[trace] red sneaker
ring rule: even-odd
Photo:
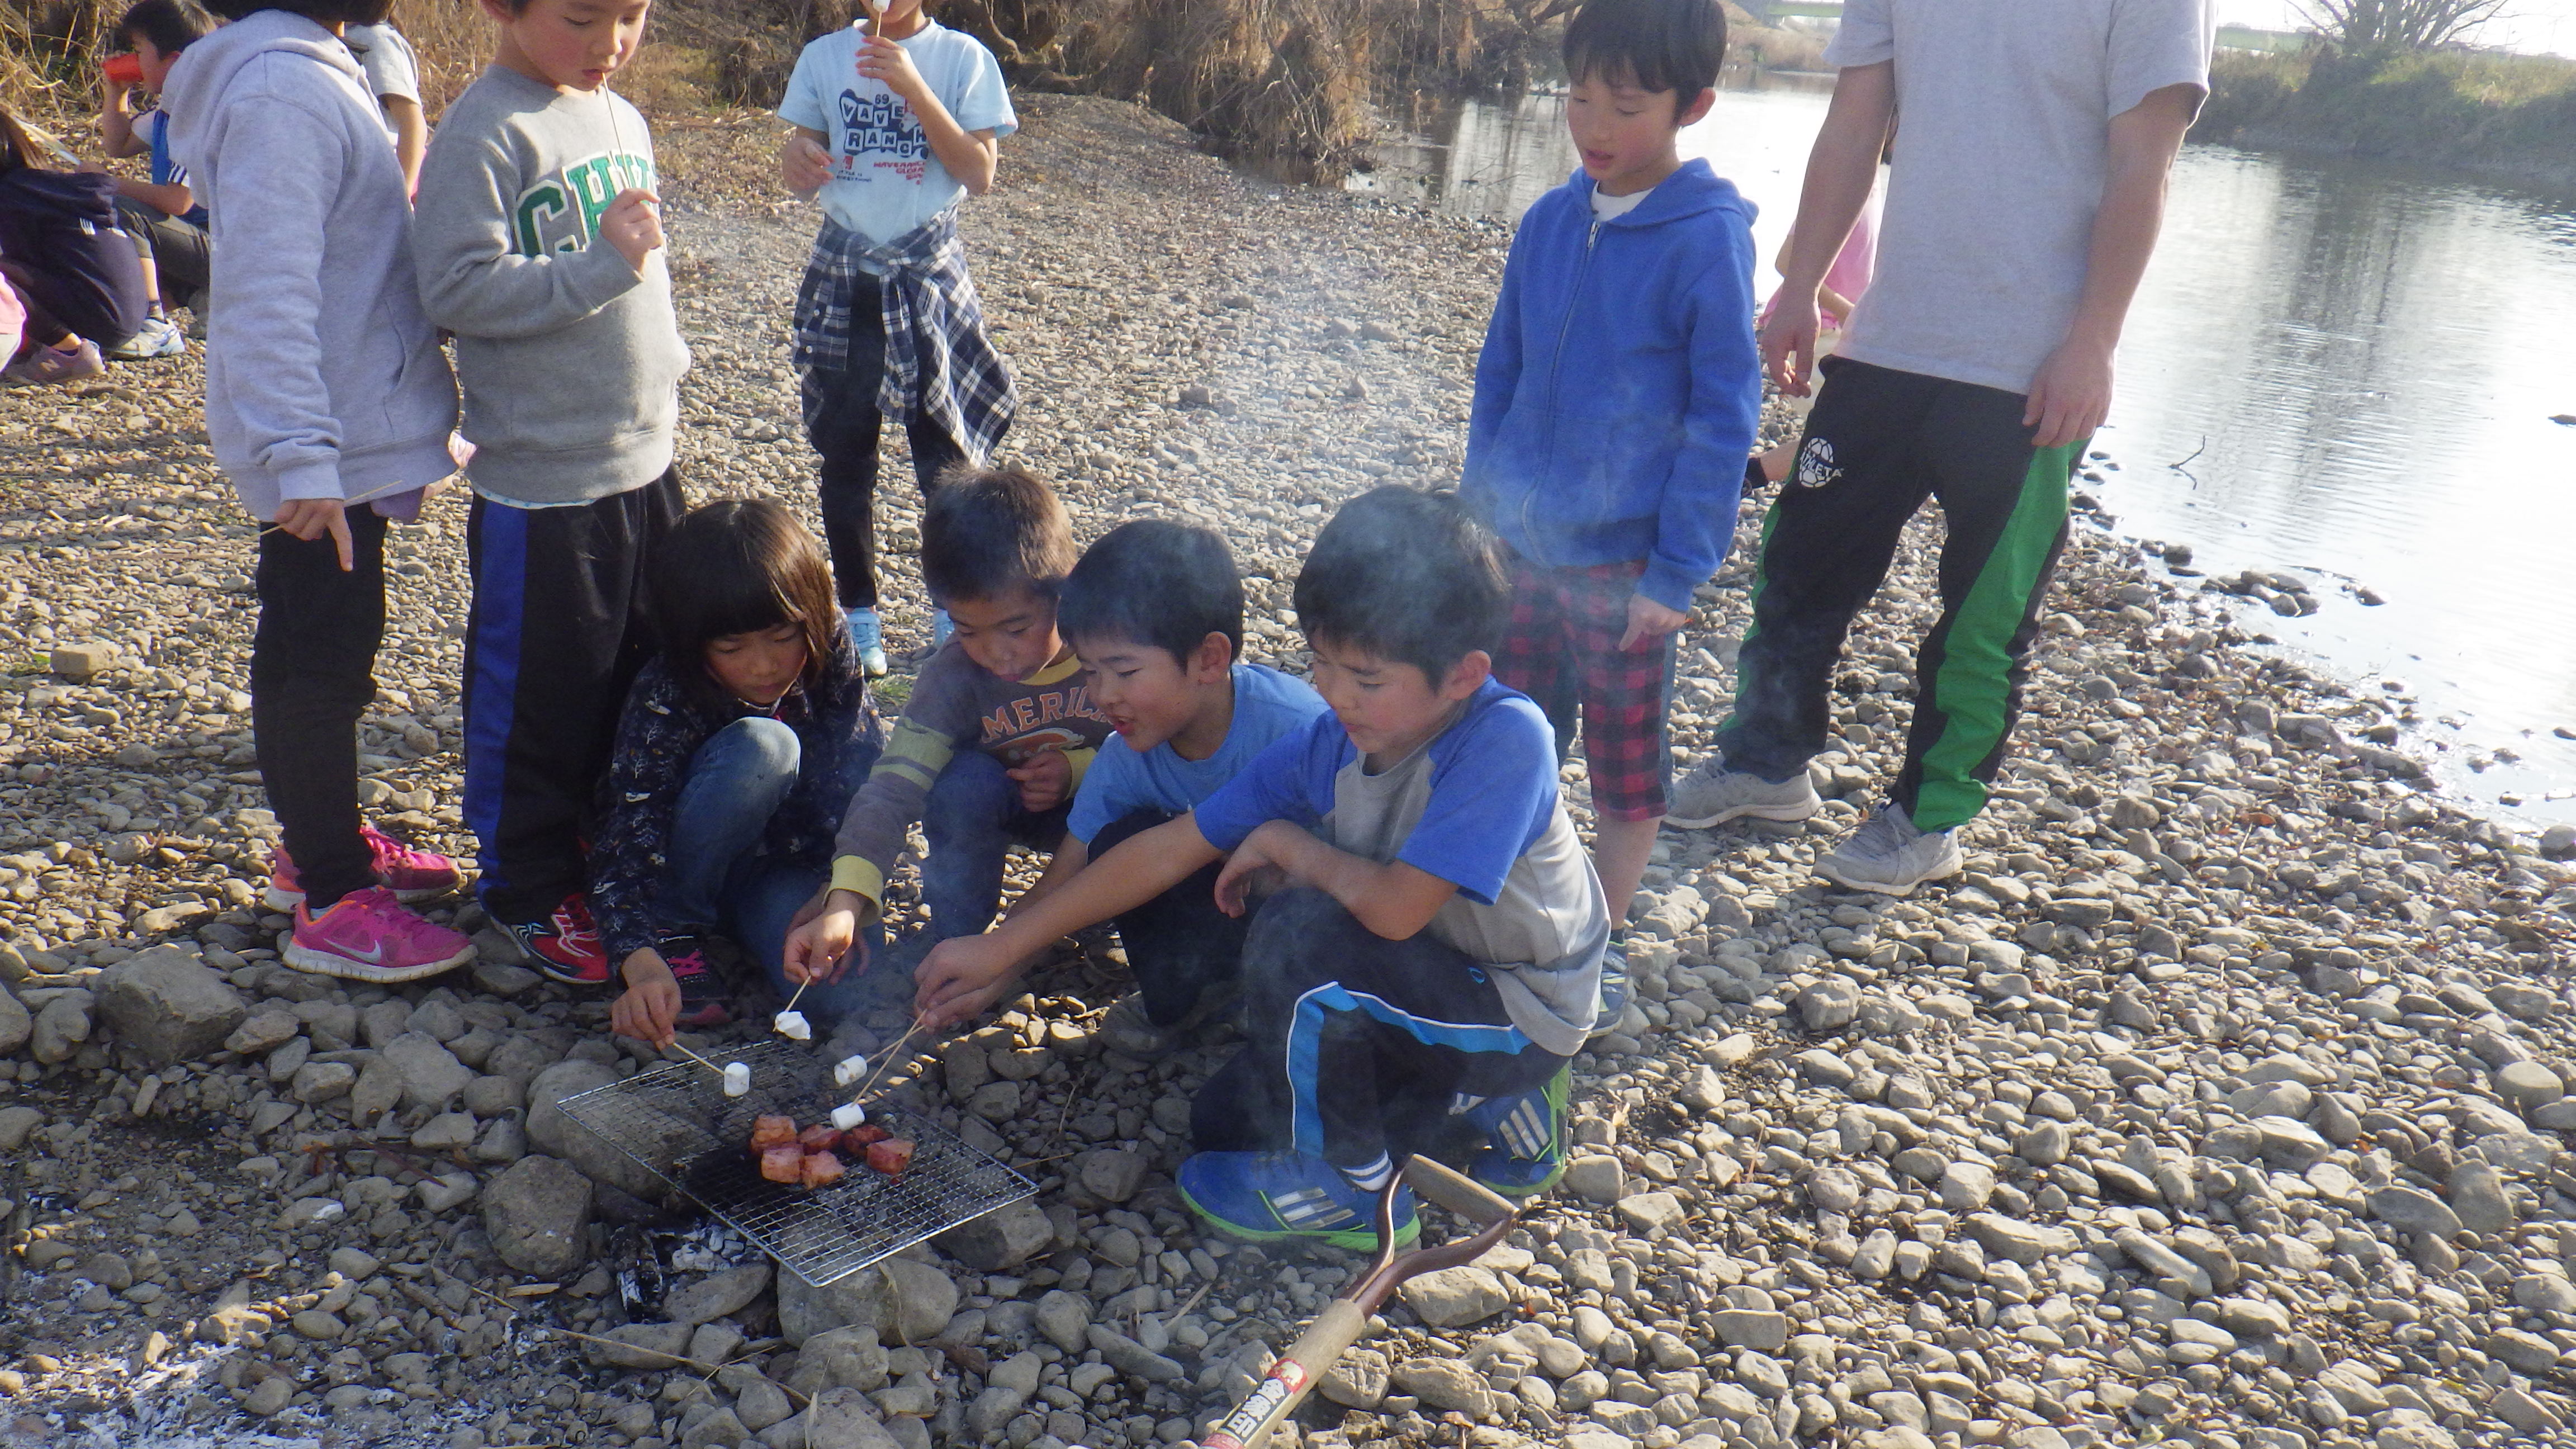
[[[419,917],[396,901],[391,891],[380,886],[351,893],[315,917],[300,902],[295,908],[295,924],[282,953],[285,963],[300,970],[363,982],[399,983],[439,974],[470,962],[477,953],[468,937]]]
[[[583,894],[575,893],[567,896],[553,911],[539,921],[504,925],[504,929],[516,940],[533,968],[554,980],[570,985],[603,986],[613,981],[612,968]]]
[[[448,857],[412,847],[370,826],[362,826],[361,835],[370,848],[373,875],[400,903],[411,904],[455,890],[462,877]],[[296,868],[282,845],[272,853],[272,877],[263,897],[270,910],[289,913],[306,900]]]

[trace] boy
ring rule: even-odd
[[[1720,0],[1589,0],[1568,25],[1563,49],[1572,84],[1567,111],[1583,170],[1532,206],[1518,230],[1478,368],[1462,496],[1510,547],[1513,604],[1495,674],[1543,706],[1563,748],[1572,742],[1578,704],[1596,823],[1594,857],[1615,928],[1623,925],[1668,805],[1666,720],[1676,632],[1727,552],[1762,395],[1752,329],[1752,208],[1702,160],[1680,161],[1677,134],[1708,114],[1726,43]]]
[[[1058,608],[1059,629],[1091,672],[1093,699],[1126,748],[1104,748],[1086,773],[1048,871],[1016,907],[1023,911],[1072,880],[1092,856],[1189,811],[1238,774],[1276,738],[1301,731],[1328,708],[1308,684],[1264,666],[1239,662],[1244,595],[1234,558],[1215,531],[1165,520],[1138,520],[1113,530],[1088,549],[1067,580]],[[1187,1028],[1237,975],[1245,924],[1215,907],[1213,864],[1153,900],[1119,915],[1116,924],[1139,990],[1112,1006],[1098,1030],[1109,1047],[1139,1061],[1169,1054]],[[917,970],[919,1014],[934,1030],[969,1020],[1000,998],[1024,963],[992,954],[989,936],[961,936],[940,944]]]
[[[923,665],[884,751],[843,817],[824,908],[789,936],[785,958],[789,979],[836,978],[858,930],[882,915],[884,886],[914,820],[921,821],[930,852],[920,874],[932,941],[981,933],[998,908],[1005,854],[1012,843],[1049,850],[1063,840],[1071,797],[1111,725],[1091,699],[1091,676],[1057,631],[1057,597],[1076,558],[1067,515],[1048,483],[1027,471],[955,470],[923,511],[921,563],[926,586],[955,622],[955,635]]]
[[[393,137],[395,149],[408,188],[417,189],[429,131],[421,100],[417,54],[405,35],[389,20],[379,24],[349,27],[342,39],[364,70],[366,89],[374,98]]]
[[[2013,723],[2026,654],[2066,532],[2069,478],[2110,401],[2112,349],[2158,232],[2166,173],[2205,92],[2213,26],[2206,0],[2074,0],[2042,6],[1955,5],[1932,0],[1854,0],[1827,55],[1843,69],[1813,154],[1781,288],[1762,335],[1766,362],[1785,393],[1804,394],[1814,361],[1818,287],[1870,189],[1889,124],[1901,113],[1904,132],[1891,179],[1875,276],[1850,321],[1806,429],[1794,475],[1765,524],[1753,627],[1743,645],[1735,712],[1718,733],[1719,746],[1678,788],[1675,816],[1697,826],[1744,816],[1799,821],[1819,808],[1805,768],[1827,737],[1829,677],[1851,620],[1877,589],[1912,513],[1937,494],[1947,528],[1939,574],[1944,611],[1921,645],[1905,763],[1881,810],[1816,868],[1836,885],[1900,896],[1962,868],[1954,831],[1981,811]]]
[[[117,210],[124,230],[135,240],[149,298],[150,315],[142,331],[111,355],[121,359],[177,355],[185,350],[185,339],[167,317],[168,308],[182,306],[203,315],[203,295],[211,279],[209,213],[191,190],[187,170],[171,157],[168,115],[157,109],[139,117],[132,113],[129,86],[110,80],[100,120],[104,147],[111,157],[149,156],[149,180],[117,179]],[[143,88],[159,96],[179,55],[214,29],[215,19],[190,0],[139,0],[119,17],[119,34],[132,51]]]
[[[1486,1185],[1515,1196],[1541,1192],[1563,1174],[1563,1102],[1569,1067],[1592,1023],[1610,924],[1601,888],[1559,798],[1552,732],[1535,704],[1491,679],[1490,647],[1503,631],[1509,587],[1493,539],[1451,499],[1389,485],[1347,503],[1316,540],[1293,597],[1314,658],[1314,680],[1334,713],[1277,742],[1190,813],[1108,850],[1073,882],[994,932],[994,950],[1013,959],[1067,932],[1132,909],[1224,857],[1214,889],[1220,907],[1241,913],[1247,885],[1277,875],[1288,887],[1261,904],[1243,949],[1246,1048],[1198,1094],[1192,1131],[1199,1149],[1178,1174],[1183,1199],[1217,1230],[1252,1240],[1315,1239],[1353,1248],[1375,1246],[1374,1199],[1404,1157],[1464,1126],[1474,1144],[1469,1170]],[[1398,1189],[1397,1237],[1419,1234],[1410,1190]]]
[[[920,0],[890,0],[869,30],[866,6],[855,25],[812,41],[800,55],[777,114],[795,127],[781,148],[782,181],[799,197],[819,195],[825,215],[797,301],[795,361],[808,437],[820,456],[817,490],[839,596],[867,673],[884,674],[873,511],[881,418],[906,428],[919,487],[926,501],[945,469],[962,460],[979,466],[998,445],[1016,409],[1011,377],[987,337],[954,220],[960,198],[987,193],[995,175],[998,139],[1017,128],[999,64],[981,42],[928,20]],[[933,645],[946,643],[945,615],[935,615]]]
[[[587,908],[583,833],[594,788],[605,766],[621,701],[647,650],[641,585],[651,543],[685,508],[673,460],[678,381],[688,362],[672,307],[649,132],[640,114],[606,85],[639,48],[649,0],[482,0],[501,31],[494,64],[448,109],[424,164],[416,226],[420,292],[432,321],[455,332],[473,489],[468,541],[474,588],[466,648],[466,818],[479,839],[483,907],[542,973],[569,984],[607,984],[611,968]]]

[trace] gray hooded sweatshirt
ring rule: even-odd
[[[420,294],[433,321],[455,333],[468,437],[479,450],[466,469],[478,494],[521,506],[562,506],[614,496],[651,483],[673,462],[678,383],[690,359],[677,328],[664,252],[650,252],[640,272],[596,232],[602,214],[622,189],[655,186],[651,137],[642,115],[615,93],[566,91],[495,64],[448,108],[427,151],[419,189],[418,260]]]
[[[285,499],[342,498],[399,518],[416,514],[420,489],[456,472],[447,447],[459,414],[453,376],[418,299],[408,197],[399,164],[356,61],[332,33],[293,13],[267,9],[192,43],[173,67],[163,98],[174,156],[187,168],[213,215],[211,301],[206,357],[206,416],[213,453],[253,515],[269,521]]]

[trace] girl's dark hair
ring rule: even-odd
[[[705,666],[705,649],[714,640],[794,624],[801,628],[808,653],[801,681],[809,690],[822,683],[837,657],[844,625],[834,594],[829,565],[819,544],[789,511],[774,502],[756,499],[713,502],[685,514],[655,545],[648,573],[648,609],[672,678],[712,693],[717,689]]]
[[[1436,690],[1466,654],[1496,648],[1508,610],[1509,586],[1498,543],[1451,495],[1387,484],[1348,501],[1318,535],[1294,585],[1293,603],[1308,641],[1358,649],[1381,659],[1413,665]]]
[[[176,54],[214,30],[215,20],[193,0],[139,0],[124,12],[117,24],[117,33],[130,40],[140,38],[164,55]]]
[[[1562,47],[1567,73],[1576,81],[1601,80],[1615,85],[1630,78],[1640,91],[1676,93],[1678,107],[1687,107],[1700,93],[1714,86],[1723,65],[1727,43],[1727,21],[1721,0],[1587,0],[1568,24]]]
[[[390,11],[393,0],[206,0],[206,6],[213,14],[226,20],[240,20],[264,10],[280,10],[301,15],[319,24],[374,24],[384,22]]]
[[[1227,638],[1233,658],[1241,655],[1244,593],[1237,565],[1222,537],[1210,529],[1157,518],[1124,523],[1095,542],[1072,569],[1058,602],[1058,632],[1079,650],[1086,639],[1097,643],[1128,642],[1161,648],[1184,666],[1211,632]]]
[[[995,601],[1024,586],[1041,598],[1053,602],[1078,557],[1065,510],[1047,481],[1032,472],[1017,467],[976,469],[957,464],[945,474],[923,509],[921,569],[929,592],[935,601]]]

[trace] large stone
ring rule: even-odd
[[[1353,1348],[1342,1354],[1318,1385],[1317,1392],[1330,1402],[1354,1409],[1374,1410],[1385,1395],[1390,1381],[1390,1365],[1384,1354],[1373,1349]]]
[[[1784,1349],[1788,1338],[1788,1319],[1784,1313],[1752,1309],[1722,1309],[1713,1314],[1713,1327],[1718,1338],[1729,1346],[1775,1355]]]
[[[824,1331],[805,1338],[787,1386],[810,1398],[827,1388],[843,1387],[871,1393],[883,1388],[889,1381],[889,1355],[871,1326],[851,1326]]]
[[[678,1449],[740,1449],[750,1438],[749,1430],[731,1408],[722,1408],[707,1415],[683,1432],[678,1442]]]
[[[2455,1168],[2445,1187],[2450,1206],[2463,1228],[2484,1235],[2508,1234],[2519,1224],[2511,1193],[2503,1175],[2493,1166],[2483,1161],[2465,1161]]]
[[[0,989],[0,1056],[13,1053],[26,1044],[32,1033],[33,1015],[14,995]]]
[[[1042,1336],[1068,1354],[1080,1354],[1087,1346],[1087,1336],[1092,1314],[1091,1302],[1079,1293],[1058,1289],[1046,1293],[1036,1304],[1033,1317],[1034,1325]]]
[[[612,1066],[576,1056],[545,1069],[529,1084],[526,1135],[534,1149],[571,1163],[591,1179],[648,1202],[662,1199],[670,1189],[660,1178],[564,1114],[559,1104],[563,1100],[621,1080]]]
[[[805,1449],[903,1449],[903,1444],[882,1425],[868,1399],[853,1388],[830,1388],[816,1395],[807,1411],[801,1416],[805,1423]]]
[[[1151,1383],[1169,1383],[1183,1378],[1187,1373],[1182,1365],[1103,1325],[1095,1324],[1088,1331],[1089,1346],[1101,1354],[1103,1362],[1132,1378]]]
[[[1479,1420],[1492,1411],[1492,1400],[1481,1375],[1455,1359],[1428,1358],[1404,1361],[1393,1369],[1390,1380],[1398,1392],[1414,1395],[1429,1409],[1461,1412]]]
[[[381,1115],[398,1107],[402,1097],[402,1078],[398,1067],[380,1055],[366,1063],[349,1095],[348,1109],[353,1120],[363,1126],[374,1123]]]
[[[91,1034],[92,1024],[90,1012],[93,998],[89,991],[74,988],[48,1000],[36,1013],[32,1023],[28,1050],[37,1063],[48,1065],[69,1061]]]
[[[269,1007],[251,1015],[225,1039],[224,1049],[243,1056],[265,1053],[300,1034],[303,1024],[292,1012],[276,1007]]]
[[[694,1326],[735,1314],[752,1303],[768,1287],[772,1277],[770,1265],[764,1261],[718,1272],[666,1294],[663,1307],[666,1315],[674,1321]]]
[[[1990,1256],[2003,1258],[2025,1267],[2039,1263],[2046,1258],[2072,1252],[2077,1245],[2073,1233],[2063,1227],[2034,1223],[1988,1212],[1972,1215],[1968,1221],[1969,1233]]]
[[[216,1052],[249,1015],[246,1001],[224,978],[184,950],[168,946],[149,949],[107,968],[95,982],[99,1011],[124,1043],[160,1066],[193,1059]]]
[[[408,1031],[388,1042],[381,1050],[381,1060],[391,1063],[400,1075],[403,1107],[407,1110],[423,1107],[441,1107],[463,1090],[477,1075],[434,1037],[422,1032]]]
[[[676,1367],[685,1354],[691,1326],[676,1321],[621,1325],[593,1335],[610,1341],[585,1344],[586,1353],[592,1362],[622,1368],[648,1370]]]
[[[1406,1282],[1400,1290],[1404,1302],[1425,1324],[1438,1328],[1455,1328],[1474,1323],[1510,1307],[1513,1301],[1499,1278],[1489,1269],[1468,1265],[1425,1274]]]
[[[2450,1207],[2429,1193],[2411,1187],[2389,1186],[2368,1194],[2367,1204],[2370,1215],[2402,1231],[2428,1234],[2447,1239],[2461,1232],[2464,1225]]]
[[[552,1157],[532,1154],[511,1165],[483,1187],[481,1198],[484,1228],[502,1261],[520,1272],[542,1277],[562,1277],[588,1259],[588,1227],[594,1202],[591,1181],[568,1163]]]
[[[1075,1177],[1085,1191],[1107,1203],[1123,1203],[1132,1197],[1141,1184],[1147,1164],[1142,1154],[1122,1149],[1098,1149],[1083,1154],[1075,1163]]]
[[[43,1123],[44,1115],[35,1108],[19,1105],[0,1109],[0,1151],[15,1153],[23,1147],[35,1128]]]
[[[791,1271],[777,1275],[780,1332],[793,1345],[831,1329],[863,1325],[874,1329],[886,1344],[922,1343],[939,1335],[954,1314],[960,1297],[954,1282],[939,1268],[894,1256],[817,1288]]]
[[[1023,1199],[971,1220],[939,1235],[934,1241],[939,1248],[972,1270],[989,1273],[1006,1270],[1049,1248],[1054,1240],[1054,1223],[1033,1202]]]

